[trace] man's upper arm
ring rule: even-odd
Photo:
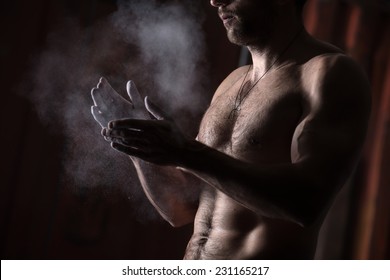
[[[302,73],[312,73],[302,77],[303,83],[305,100],[304,117],[297,127],[293,137],[291,153],[292,161],[318,189],[316,191],[326,205],[331,198],[348,177],[355,164],[364,141],[368,122],[370,107],[369,86],[366,78],[357,65],[348,57],[341,55],[326,57],[309,65]]]

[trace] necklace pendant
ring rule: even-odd
[[[234,107],[231,111],[229,115],[228,119],[233,119],[236,115],[240,109],[240,107]]]

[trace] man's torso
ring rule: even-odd
[[[257,164],[290,163],[292,150],[291,144],[295,129],[304,115],[307,89],[302,80],[306,79],[310,80],[310,69],[320,67],[322,62],[328,55],[316,56],[303,64],[294,64],[286,65],[278,69],[271,69],[251,90],[252,84],[242,84],[249,66],[238,69],[226,79],[218,90],[202,121],[198,136],[198,140],[209,146],[240,160]],[[200,199],[200,203],[194,224],[194,233],[187,247],[185,258],[190,259],[282,259],[313,258],[318,231],[318,226],[303,228],[293,223],[260,216],[241,205],[216,189],[210,187],[204,189]],[[236,100],[242,86],[241,96],[246,96],[241,103]],[[238,104],[239,110],[231,112]]]

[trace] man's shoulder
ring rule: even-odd
[[[370,87],[368,79],[362,68],[350,56],[340,54],[325,54],[314,57],[302,66],[301,77],[301,83],[303,87],[303,93],[311,105],[310,107],[314,110],[327,111],[331,112],[348,110],[350,113],[350,117],[355,118],[364,117],[368,114],[371,101],[370,92]]]
[[[310,92],[326,92],[330,90],[337,92],[341,91],[345,94],[355,94],[359,92],[366,94],[369,90],[369,84],[368,79],[362,68],[360,66],[354,59],[342,53],[326,53],[315,56],[302,65],[301,78],[302,83],[305,89]]]
[[[360,78],[366,79],[366,76],[360,65],[358,65],[354,59],[347,55],[342,53],[324,53],[315,56],[311,58],[302,65],[302,74],[304,78],[309,80],[316,81],[330,77],[346,79],[361,77]]]

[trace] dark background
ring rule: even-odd
[[[2,259],[180,259],[192,230],[190,226],[175,230],[161,220],[143,221],[135,214],[134,207],[121,191],[112,191],[108,196],[98,188],[79,193],[61,180],[61,165],[64,142],[60,134],[55,134],[40,121],[29,100],[20,95],[20,90],[29,91],[28,73],[34,62],[46,46],[47,37],[63,19],[68,17],[77,18],[82,25],[90,26],[116,10],[115,0],[35,0],[2,1],[0,12],[1,18],[0,72],[1,96],[1,122],[0,253]],[[318,247],[317,258],[324,259],[390,259],[389,231],[390,217],[389,195],[390,175],[390,143],[389,124],[390,102],[390,1],[370,0],[362,1],[320,0],[308,0],[305,10],[305,26],[314,36],[332,43],[343,49],[360,63],[367,73],[372,84],[373,112],[368,138],[360,163],[354,175],[338,197],[323,227]],[[206,17],[203,24],[206,40],[206,58],[209,68],[208,91],[204,93],[209,100],[214,90],[226,75],[237,67],[241,50],[227,41],[224,29],[209,1],[202,1]]]

